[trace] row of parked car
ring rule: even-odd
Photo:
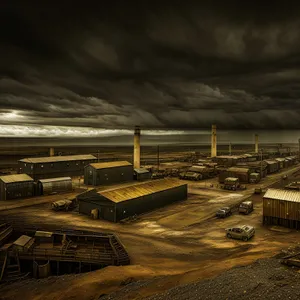
[[[225,229],[227,238],[240,239],[244,241],[247,241],[252,238],[255,234],[255,229],[253,226],[247,225],[243,225],[239,226],[236,226],[231,228],[227,228]],[[253,206],[253,202],[251,201],[244,201],[239,205],[238,212],[247,215],[252,212],[254,208]],[[216,213],[216,217],[219,218],[224,218],[228,217],[232,215],[232,209],[229,207],[221,207]]]

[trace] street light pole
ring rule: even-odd
[[[262,168],[263,154],[263,149],[260,149],[261,158],[260,169],[260,174],[261,172],[260,176],[262,180]]]

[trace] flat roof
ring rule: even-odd
[[[287,201],[292,202],[300,202],[300,191],[283,190],[279,189],[273,189],[271,188],[267,190],[264,196],[264,198],[272,199],[277,200]]]
[[[42,157],[26,158],[19,160],[19,162],[30,163],[46,163],[57,162],[68,161],[87,160],[96,159],[96,157],[90,154],[86,154],[88,155],[76,155],[60,156]]]
[[[38,237],[48,237],[48,238],[52,237],[53,233],[53,232],[40,231],[36,231],[35,236]]]
[[[228,168],[228,171],[234,172],[247,173],[249,172],[249,168],[244,168],[234,167],[230,167],[232,168]]]
[[[29,181],[33,181],[33,180],[29,175],[25,174],[14,174],[12,175],[8,175],[0,176],[0,180],[5,183],[24,182]]]
[[[50,182],[65,181],[72,181],[71,177],[57,177],[59,178],[54,178],[42,179],[38,180],[39,182],[44,183]]]
[[[135,168],[134,171],[139,174],[151,173],[148,171],[150,170],[148,170],[144,168]]]
[[[12,243],[15,245],[24,247],[22,246],[24,246],[33,238],[31,237],[26,235],[22,235],[22,236],[18,238],[15,242]]]
[[[103,169],[116,167],[127,166],[132,166],[132,164],[127,161],[112,161],[110,162],[93,163],[92,163],[89,165],[96,169]]]
[[[104,192],[99,191],[98,194],[116,203],[117,203],[144,196],[170,189],[182,186],[187,186],[187,184],[173,179],[160,179],[158,180],[154,180],[152,181],[130,186],[107,191],[102,191]]]

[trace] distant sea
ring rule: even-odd
[[[85,137],[14,137],[0,137],[0,148],[9,148],[38,147],[61,146],[65,147],[72,146],[82,147],[91,146],[130,146],[133,142],[133,134],[117,134],[101,136]],[[258,131],[242,130],[244,131],[234,130],[229,131],[217,130],[217,141],[219,145],[233,144],[253,144],[255,132],[259,135],[259,144],[298,144],[298,140],[300,137],[300,130],[290,131],[285,130],[275,131],[276,130],[268,131]],[[209,130],[193,131],[184,130],[175,132],[173,131],[156,134],[155,131],[144,134],[141,130],[141,145],[147,146],[164,145],[170,145],[171,146],[210,145],[211,133]]]

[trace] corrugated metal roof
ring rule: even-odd
[[[97,169],[103,169],[116,167],[127,166],[131,166],[132,164],[127,161],[112,161],[110,162],[93,163],[89,164],[94,168]]]
[[[159,192],[170,189],[182,186],[186,186],[188,185],[179,181],[171,179],[162,179],[140,184],[116,189],[102,192],[100,191],[97,193],[108,199],[116,203],[117,203],[144,196]]]
[[[24,247],[22,246],[24,246],[33,238],[31,237],[26,235],[22,235],[22,236],[18,238],[15,242],[12,243],[15,245]]]
[[[274,160],[266,160],[264,161],[268,164],[278,164],[278,161]]]
[[[61,177],[57,178],[52,178],[44,179],[40,179],[39,182],[44,183],[51,182],[66,181],[72,181],[71,177]]]
[[[275,158],[275,160],[279,162],[283,162],[287,160],[284,158]]]
[[[0,176],[0,180],[4,182],[5,183],[23,182],[26,181],[33,181],[33,180],[29,175],[25,174],[15,174],[11,175],[8,175]]]
[[[149,170],[148,170],[144,168],[135,168],[134,171],[139,174],[149,173]]]
[[[72,161],[87,160],[96,159],[96,157],[92,155],[88,154],[86,155],[78,155],[60,156],[42,157],[26,158],[19,160],[20,162],[29,163],[49,163],[53,162]]]
[[[235,167],[228,168],[228,171],[233,172],[243,173],[247,173],[249,172],[249,168],[242,168],[236,167]]]
[[[279,200],[295,202],[300,202],[300,191],[283,190],[279,189],[271,189],[271,188],[267,190],[264,196],[264,198],[274,199]]]

